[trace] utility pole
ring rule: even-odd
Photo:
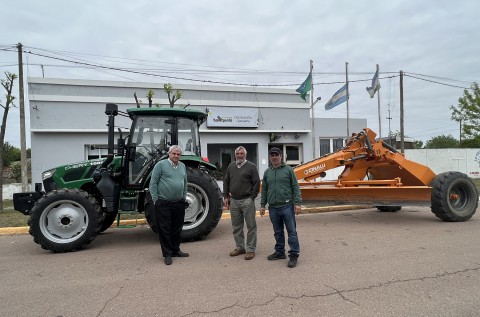
[[[24,192],[28,191],[28,183],[27,166],[26,143],[25,124],[24,89],[23,67],[22,48],[22,44],[18,42],[17,46],[18,52],[19,82],[19,98],[20,104],[19,108],[20,116],[20,132],[21,154],[21,177],[22,191]]]
[[[346,91],[347,97],[346,101],[347,117],[346,115],[347,121],[347,137],[346,139],[350,138],[349,121],[349,89],[348,70],[348,62],[345,62],[346,81]]]
[[[461,146],[462,140],[462,121],[461,117],[459,121],[460,125],[459,138],[459,143]]]
[[[378,114],[379,132],[379,139],[382,139],[382,135],[381,120],[381,116],[380,99],[380,90],[382,89],[378,89],[377,94],[377,100]],[[379,66],[380,65],[376,64],[376,74],[380,75],[379,70]],[[377,80],[379,80],[378,77]],[[375,88],[374,86],[373,88]]]
[[[400,139],[401,137],[400,141],[401,153],[404,154],[404,114],[403,95],[403,72],[401,69],[400,74]]]
[[[385,118],[388,119],[389,131],[388,138],[389,136],[389,144],[392,145],[391,138],[391,119],[392,119],[390,115],[390,109],[388,109],[388,117]]]
[[[315,118],[313,114],[314,114],[314,107],[317,102],[321,100],[321,97],[319,97],[312,103],[311,104],[312,122],[312,137],[313,155],[313,159],[317,158],[316,157],[316,149],[315,151],[316,138],[315,127],[314,122]],[[312,92],[313,90],[313,80],[312,82]],[[313,91],[312,94],[313,96]]]
[[[311,119],[312,139],[312,156],[313,160],[316,156],[316,152],[315,127],[314,120],[315,122],[314,111],[313,105],[314,107],[313,98],[314,91],[313,82],[313,60],[310,60],[310,71],[311,81],[310,102]]]

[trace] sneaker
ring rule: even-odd
[[[189,257],[189,254],[181,251],[180,250],[172,254],[172,257]]]
[[[255,253],[253,252],[247,252],[245,256],[245,260],[250,260],[254,258],[255,257]]]
[[[172,263],[172,257],[170,256],[166,256],[164,260],[165,264],[167,265],[171,265]]]
[[[290,257],[290,259],[287,266],[290,268],[294,268],[297,264],[297,257]]]
[[[243,248],[243,250],[234,249],[236,250],[234,250],[230,252],[230,256],[234,257],[235,256],[242,255],[240,254],[245,254],[246,252]]]
[[[285,254],[281,254],[276,252],[272,254],[267,257],[268,260],[273,260],[286,259],[286,255]]]

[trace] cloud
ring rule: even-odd
[[[465,1],[460,4],[445,0],[408,2],[400,0],[383,1],[311,0],[284,1],[188,0],[170,2],[93,0],[79,2],[49,1],[47,6],[44,2],[29,0],[12,2],[4,10],[4,25],[15,25],[2,35],[0,48],[20,42],[28,48],[39,48],[55,51],[58,57],[69,58],[118,67],[150,70],[154,68],[166,75],[212,81],[259,84],[292,84],[289,88],[295,89],[304,79],[309,70],[309,61],[314,60],[314,83],[345,82],[345,62],[349,63],[349,80],[371,80],[376,64],[380,64],[381,82],[382,131],[388,126],[387,113],[391,109],[391,129],[399,130],[399,71],[440,77],[430,79],[468,87],[473,80],[479,82],[480,66],[478,33],[480,2]],[[449,109],[463,94],[463,89],[445,86],[405,76],[404,83],[406,135],[425,140],[439,134],[441,127],[450,127],[455,133]],[[27,76],[42,76],[41,63],[46,77],[147,81],[176,83],[182,81],[107,70],[92,70],[57,61],[27,54]],[[378,129],[378,115],[376,98],[370,99],[365,89],[369,82],[350,83],[350,117],[367,118],[371,129]],[[315,95],[323,97],[316,111],[317,116],[346,117],[346,106],[340,106],[328,112],[322,111],[323,105],[342,84],[315,85]],[[16,62],[16,53],[0,51],[0,70],[15,69],[4,66]],[[11,113],[11,126],[15,125],[15,114]],[[10,132],[7,139],[16,138]]]

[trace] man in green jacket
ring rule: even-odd
[[[281,150],[275,146],[269,150],[269,158],[272,166],[265,170],[263,177],[261,194],[260,213],[262,217],[265,213],[265,207],[268,202],[269,208],[269,216],[272,223],[276,242],[275,247],[275,252],[267,257],[268,260],[286,259],[284,227],[287,229],[289,249],[289,258],[288,267],[292,268],[296,266],[300,250],[298,237],[296,229],[296,224],[295,215],[301,214],[301,206],[302,200],[298,182],[292,168],[282,162]]]
[[[184,222],[187,190],[187,181],[186,168],[185,164],[179,161],[182,151],[181,147],[177,145],[172,145],[169,149],[168,158],[157,163],[153,170],[150,183],[149,188],[154,204],[154,215],[159,233],[159,238],[164,259],[166,265],[172,265],[172,257],[188,257],[190,254],[180,251],[181,234]]]

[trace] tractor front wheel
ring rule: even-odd
[[[478,201],[479,199],[476,187],[470,178],[465,174],[458,172],[446,172],[437,175],[432,182],[431,207],[431,211],[439,218],[445,221],[452,222],[459,222],[468,220],[474,215],[478,206]]]
[[[63,252],[76,251],[82,249],[88,244],[93,241],[100,231],[103,217],[101,208],[97,201],[85,191],[76,189],[64,189],[50,192],[38,200],[35,204],[30,213],[30,217],[28,221],[29,228],[29,232],[33,237],[34,242],[38,243],[44,249],[54,252]]]

